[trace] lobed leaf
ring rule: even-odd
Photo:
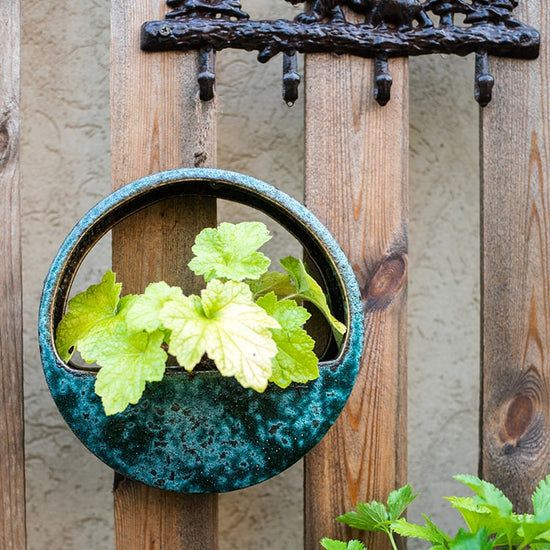
[[[277,353],[272,363],[272,373],[270,380],[280,387],[285,388],[292,382],[304,383],[319,377],[318,360],[313,350],[315,342],[301,326],[309,319],[310,315],[306,309],[299,306],[293,300],[286,300],[278,301],[274,291],[270,293],[258,299],[257,304],[279,323],[281,328],[270,330],[277,347]]]
[[[57,326],[55,340],[56,348],[62,360],[68,362],[76,349],[80,349],[81,344],[89,337],[96,333],[104,331],[109,333],[115,323],[114,319],[118,311],[118,306],[121,289],[121,284],[115,282],[117,276],[111,271],[107,271],[99,284],[91,285],[87,290],[76,295],[68,302],[68,311]],[[93,362],[94,358],[89,358],[88,362]]]
[[[130,329],[136,331],[144,330],[148,332],[152,332],[164,328],[160,319],[160,313],[165,304],[171,300],[179,298],[183,295],[181,288],[177,287],[172,287],[163,281],[149,284],[144,293],[136,297],[128,307],[126,311],[126,321]]]
[[[201,231],[197,236],[192,250],[195,256],[188,265],[193,272],[198,275],[203,275],[207,282],[215,278],[239,281],[246,279],[257,279],[266,272],[271,262],[263,253],[256,251],[271,238],[265,224],[258,222],[245,222],[234,224],[223,222],[216,228],[207,228]]]
[[[146,382],[157,381],[161,380],[164,374],[167,355],[161,347],[163,336],[162,330],[149,333],[143,331],[137,332],[130,331],[124,323],[119,323],[111,335],[108,341],[98,342],[94,351],[96,360],[101,367],[98,373],[95,384],[95,391],[101,398],[106,414],[111,415],[125,410],[128,405],[137,403],[145,390]]]
[[[277,347],[269,329],[280,329],[280,325],[252,300],[252,294],[247,284],[230,281],[223,283],[217,279],[208,283],[207,287],[201,292],[201,296],[182,296],[166,303],[161,312],[160,317],[165,327],[172,331],[170,339],[169,350],[187,370],[192,370],[205,353],[214,361],[220,373],[224,376],[234,376],[244,388],[249,387],[259,392],[264,391],[272,374],[272,359],[277,355]]]

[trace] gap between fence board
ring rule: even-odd
[[[550,59],[550,12],[542,2],[526,0],[517,7],[517,18],[539,29],[541,36],[541,56],[535,61],[491,59],[491,72],[495,78],[493,100],[482,112],[482,378],[480,475],[498,485],[523,513],[531,509],[530,496],[538,481],[550,472],[550,154],[550,86],[548,70]]]
[[[112,185],[115,189],[140,177],[163,170],[187,166],[214,166],[216,152],[214,102],[202,103],[198,100],[197,69],[197,54],[166,53],[148,54],[139,50],[139,29],[142,22],[164,16],[165,6],[158,0],[111,0],[111,113]],[[162,280],[182,286],[186,292],[197,292],[196,282],[185,267],[191,256],[190,248],[196,234],[204,227],[216,224],[215,199],[170,199],[133,215],[113,230],[113,267],[126,293],[142,292],[148,282]],[[217,495],[183,495],[149,487],[125,478],[116,479],[114,491],[116,550],[215,550],[217,546]]]
[[[0,27],[2,31],[0,42],[0,353],[0,489],[2,504],[0,508],[0,547],[4,550],[20,550],[26,547],[23,404],[22,317],[22,280],[21,276],[19,152],[20,138],[19,104],[20,88],[20,4],[18,0],[0,0]]]
[[[407,389],[406,364],[406,306],[408,193],[408,60],[402,59],[390,61],[390,71],[394,79],[391,102],[383,109],[373,99],[373,65],[371,61],[348,56],[306,55],[306,204],[331,231],[347,255],[358,279],[366,311],[366,332],[365,349],[358,379],[343,413],[324,439],[305,458],[305,550],[317,550],[321,537],[340,538],[364,538],[369,548],[384,549],[390,547],[384,538],[352,532],[332,519],[351,509],[357,502],[387,498],[387,493],[406,482],[406,411]]]

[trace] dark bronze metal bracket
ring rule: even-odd
[[[489,73],[488,55],[513,58],[534,59],[539,55],[540,39],[538,31],[511,17],[518,0],[429,0],[423,4],[416,0],[317,0],[307,3],[307,10],[294,20],[251,21],[238,0],[166,0],[171,9],[164,21],[152,21],[144,23],[141,30],[141,48],[146,51],[200,50],[199,72],[200,98],[207,101],[213,98],[215,77],[213,52],[228,48],[258,51],[258,60],[264,64],[279,53],[283,53],[283,98],[289,105],[297,101],[300,78],[297,69],[297,53],[318,53],[351,54],[375,60],[375,98],[381,106],[389,102],[392,79],[388,71],[388,59],[393,57],[414,56],[437,53],[461,55],[476,53],[475,99],[483,106],[490,102],[494,79]],[[342,9],[343,5],[364,16],[364,23],[357,24],[346,21]],[[455,24],[456,14],[462,14],[463,22]],[[301,0],[285,0],[298,5]]]

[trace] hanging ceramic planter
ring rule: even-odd
[[[74,433],[98,458],[123,475],[156,487],[188,493],[226,492],[256,484],[288,468],[318,443],[339,415],[352,389],[358,369],[363,340],[363,315],[360,294],[353,272],[343,252],[325,227],[301,204],[268,184],[241,174],[211,169],[182,169],[152,175],[131,183],[107,197],[86,214],[67,237],[54,260],[45,282],[39,317],[39,336],[43,366],[49,387],[57,406]],[[333,312],[347,327],[346,335],[334,357],[319,363],[320,377],[306,384],[293,384],[285,389],[270,384],[263,394],[244,388],[233,379],[221,376],[217,370],[192,373],[168,368],[162,381],[149,384],[142,399],[119,414],[106,416],[99,397],[94,393],[95,373],[63,362],[56,351],[54,333],[65,309],[71,285],[79,265],[98,239],[124,218],[154,203],[173,196],[210,196],[248,205],[269,215],[298,239],[323,277]]]

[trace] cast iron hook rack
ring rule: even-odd
[[[419,0],[317,0],[306,3],[306,10],[293,20],[252,21],[238,0],[166,0],[170,10],[163,21],[150,21],[143,24],[141,31],[141,48],[146,51],[200,50],[199,72],[200,98],[206,102],[214,97],[215,72],[213,52],[228,48],[258,51],[258,60],[264,64],[279,53],[283,53],[283,98],[289,105],[297,101],[300,78],[297,68],[296,53],[346,53],[375,60],[375,98],[381,106],[389,102],[392,79],[388,71],[388,58],[439,53],[464,55],[476,53],[474,97],[482,107],[491,101],[494,79],[489,72],[489,55],[533,60],[539,55],[540,37],[536,30],[514,18],[512,13],[520,0],[428,0],[422,4]],[[356,24],[346,20],[342,7],[346,7],[365,18],[363,23]],[[300,4],[303,0],[284,0],[292,4]],[[458,15],[463,18],[458,24]]]

